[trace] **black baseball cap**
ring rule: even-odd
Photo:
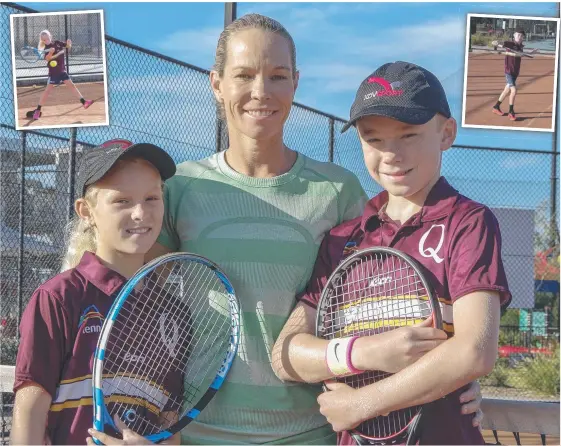
[[[451,114],[445,92],[439,80],[429,71],[412,63],[399,61],[382,65],[361,83],[352,106],[348,123],[342,127],[341,132],[345,132],[349,127],[355,125],[358,119],[367,116],[377,115],[395,119],[401,122],[414,125],[422,125],[429,121],[438,113],[450,118]]]
[[[101,179],[113,166],[117,161],[127,155],[135,156],[146,160],[153,164],[158,171],[164,181],[173,176],[176,171],[176,166],[170,155],[161,148],[155,145],[148,143],[139,143],[135,144],[128,140],[120,139],[115,139],[106,142],[97,147],[84,151],[78,170],[77,175],[76,194],[81,197],[85,194],[86,187]]]

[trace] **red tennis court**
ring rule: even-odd
[[[498,99],[506,84],[504,72],[504,56],[496,53],[481,53],[475,52],[468,55],[467,80],[465,88],[465,98],[464,125],[487,126],[497,126],[517,128],[544,129],[551,129],[554,92],[555,57],[551,55],[545,55],[535,54],[533,59],[524,57],[521,62],[520,74],[517,80],[517,92],[514,107],[517,117],[517,121],[510,121],[507,115],[502,117],[492,113],[491,109]],[[508,112],[508,95],[503,102],[501,108],[504,112]]]

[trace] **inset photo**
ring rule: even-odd
[[[17,130],[108,125],[107,83],[105,53],[103,10],[80,11],[24,14],[14,14],[10,16],[11,28],[12,67],[15,113],[15,126]]]
[[[557,81],[559,61],[559,18],[468,14],[467,21],[462,118],[462,125],[466,127],[553,132],[554,128],[557,93]]]

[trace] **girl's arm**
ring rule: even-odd
[[[51,48],[47,54],[46,53],[45,59],[48,61],[50,61],[53,57],[55,50],[55,48]]]
[[[17,390],[14,405],[10,443],[16,445],[31,445],[44,444],[46,432],[47,418],[52,399],[49,393],[39,385],[33,382],[30,382]]]

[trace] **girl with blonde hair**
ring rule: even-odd
[[[71,49],[72,43],[70,39],[65,42],[57,40],[53,40],[52,35],[48,29],[41,31],[38,46],[39,51],[47,51],[44,57],[47,62],[48,71],[49,76],[46,88],[39,100],[37,107],[33,112],[33,119],[38,120],[42,114],[42,107],[45,103],[49,95],[54,87],[63,83],[75,94],[79,101],[85,109],[89,108],[94,101],[84,99],[82,95],[75,85],[66,71],[64,53],[65,48]]]
[[[21,339],[16,362],[14,390],[15,401],[11,444],[87,444],[88,432],[93,420],[92,395],[92,360],[103,321],[120,289],[144,263],[146,253],[153,244],[161,229],[164,210],[162,193],[163,181],[175,174],[175,164],[169,155],[159,147],[149,144],[136,144],[123,140],[113,140],[85,153],[79,168],[77,186],[78,198],[75,202],[76,218],[71,228],[62,272],[40,286],[33,294],[23,314],[20,327]]]

